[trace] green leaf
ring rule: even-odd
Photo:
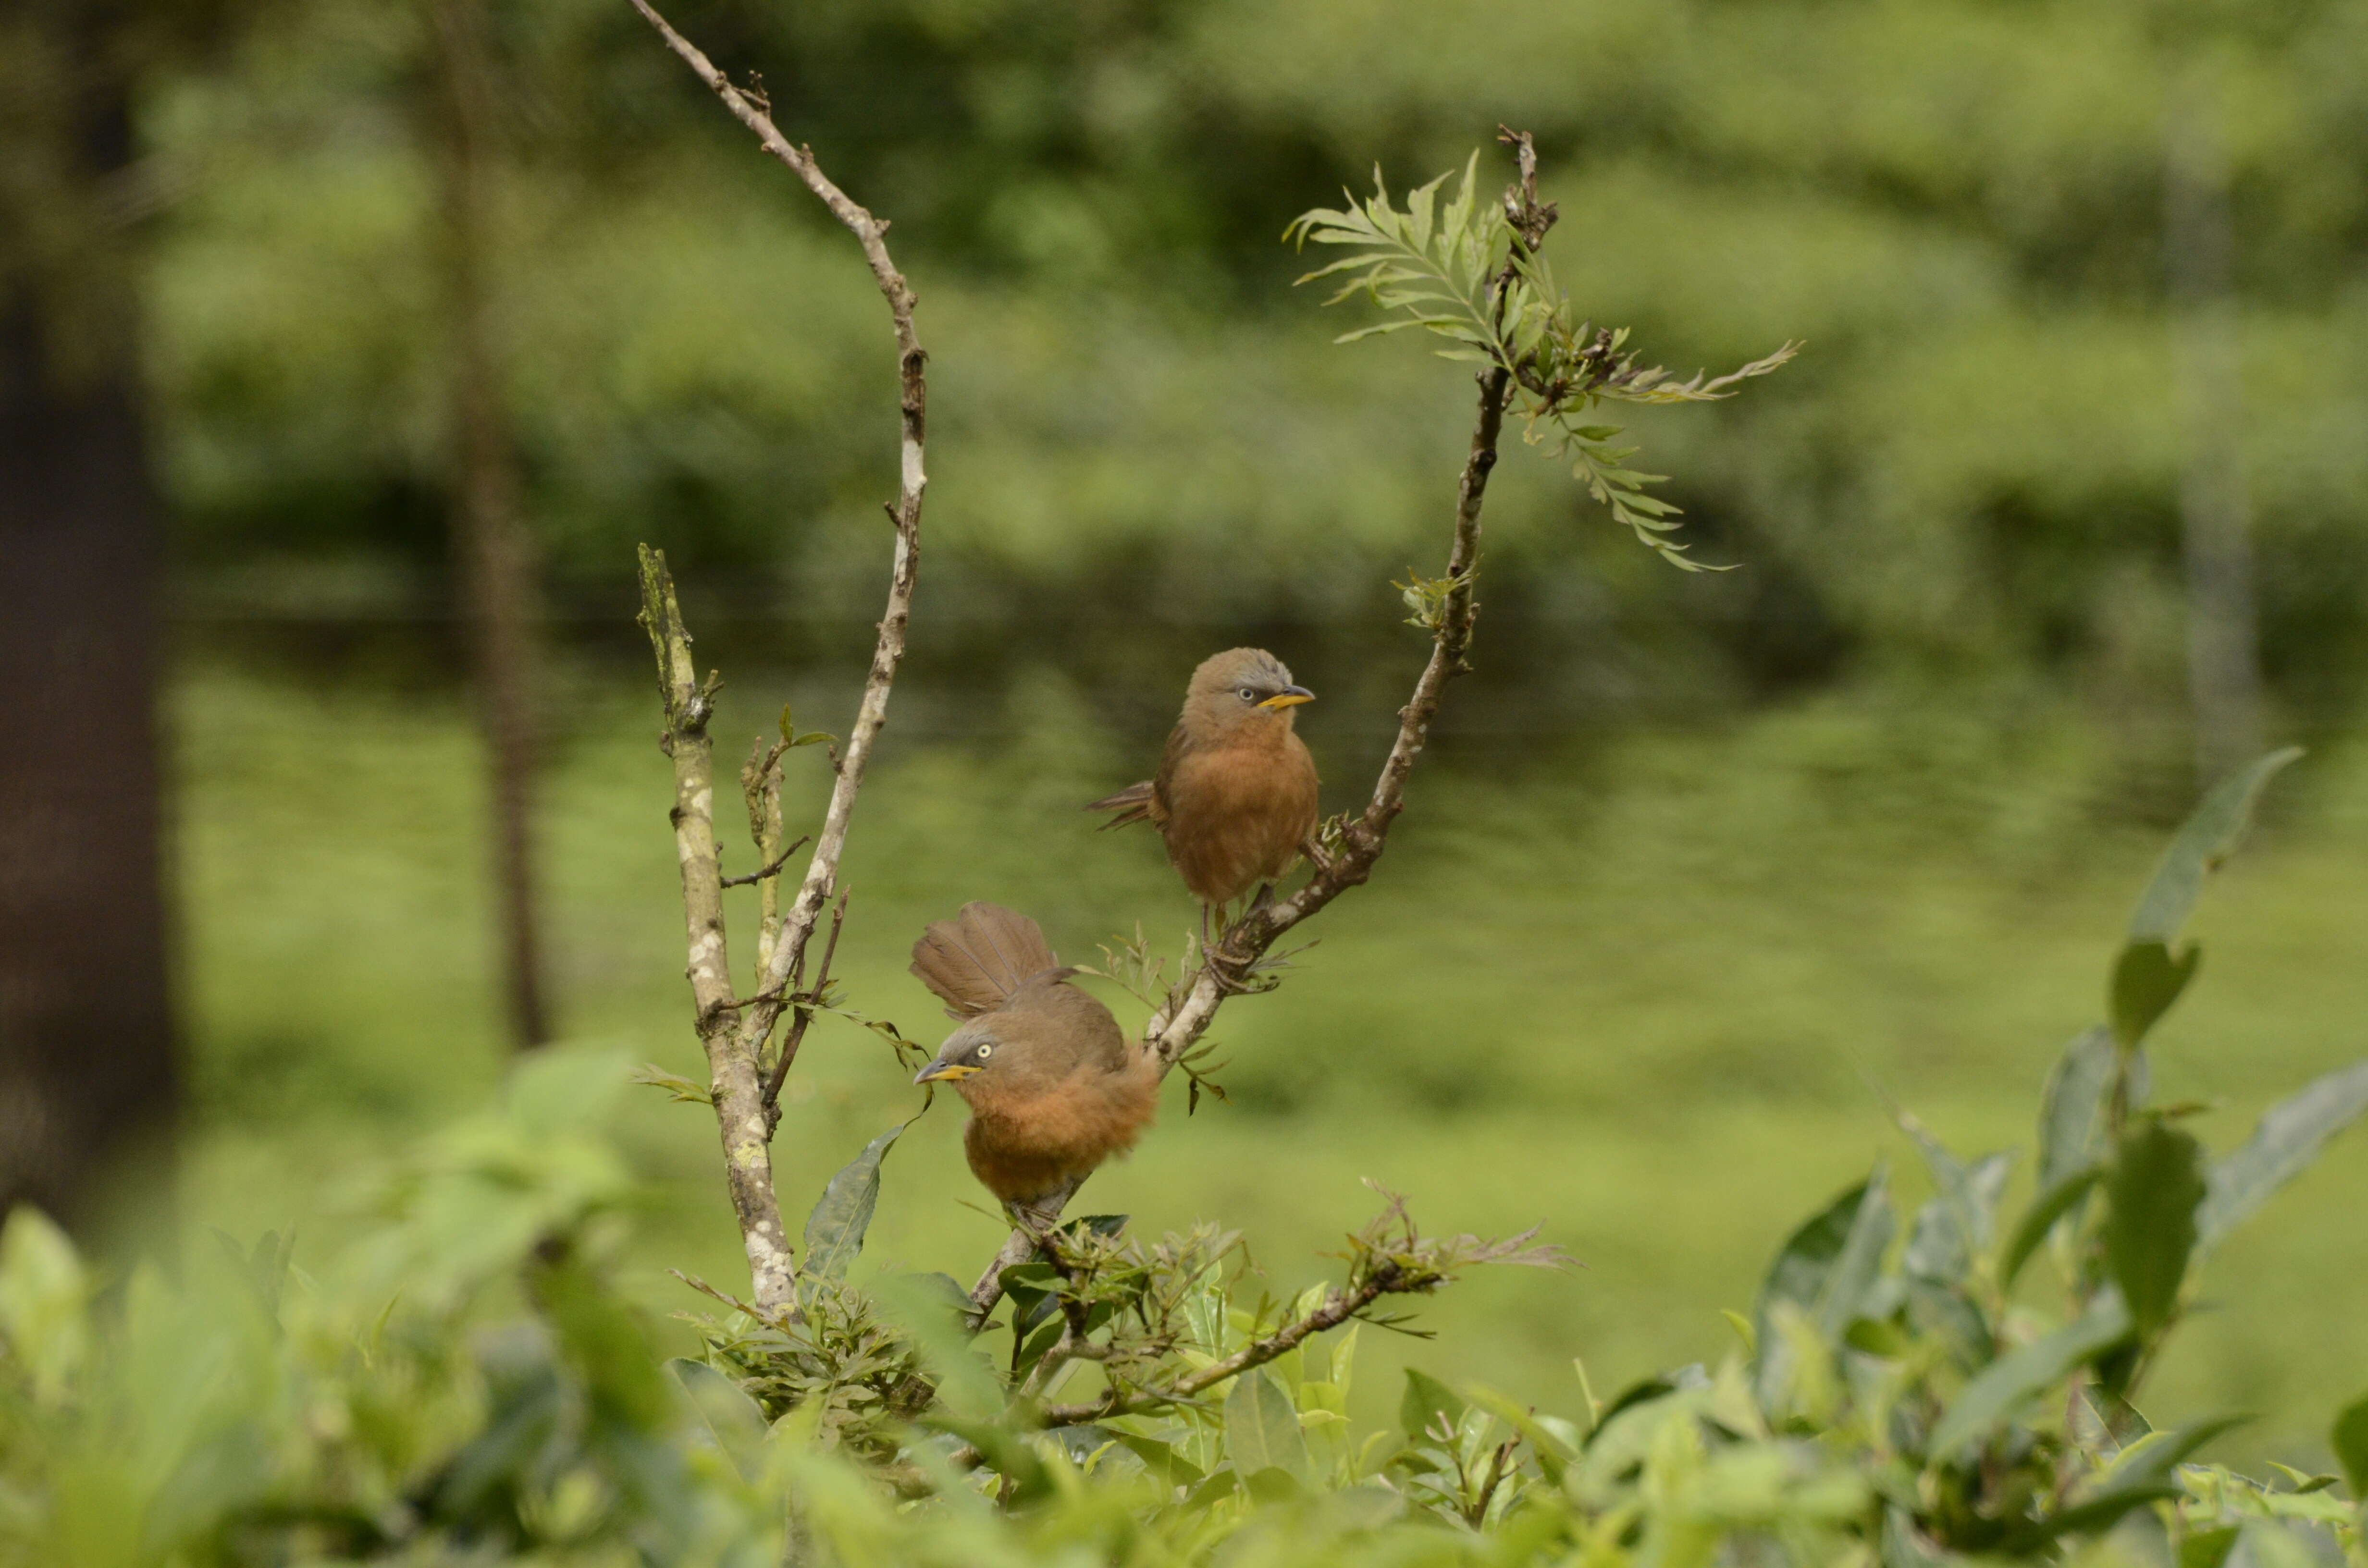
[[[2222,1568],[2237,1540],[2238,1528],[2235,1524],[2201,1529],[2190,1528],[2180,1540],[2178,1568]]]
[[[2016,1554],[2034,1553],[2049,1542],[2067,1534],[2095,1534],[2108,1529],[2135,1509],[2158,1502],[2177,1501],[2186,1494],[2181,1487],[2158,1483],[2152,1485],[2115,1491],[2062,1509],[2010,1533],[2005,1544]]]
[[[1470,1392],[1473,1402],[1504,1421],[1528,1443],[1531,1453],[1549,1484],[1560,1486],[1567,1468],[1578,1460],[1578,1449],[1541,1423],[1531,1407],[1488,1388],[1474,1388]]]
[[[881,1161],[909,1123],[899,1123],[871,1141],[859,1155],[833,1176],[808,1217],[804,1230],[805,1273],[825,1278],[843,1278],[849,1265],[860,1254],[878,1199]]]
[[[2342,1467],[2355,1498],[2368,1497],[2368,1395],[2364,1395],[2338,1415],[2330,1434],[2330,1446]]]
[[[1937,1187],[1936,1196],[1918,1210],[1900,1267],[1907,1275],[1943,1284],[1954,1284],[1966,1275],[1975,1258],[1987,1252],[1995,1228],[1996,1211],[2010,1170],[2010,1159],[2004,1153],[1989,1153],[1969,1165],[1959,1160],[1913,1118],[1902,1116],[1902,1122],[1916,1142]]]
[[[712,1091],[709,1087],[654,1064],[644,1064],[630,1074],[630,1083],[664,1088],[673,1101],[712,1106]]]
[[[2164,941],[2149,938],[2130,941],[2116,960],[2109,990],[2109,1005],[2113,1036],[2123,1051],[2135,1050],[2150,1029],[2179,998],[2195,975],[2202,957],[2201,947],[2191,942],[2175,956]]]
[[[1944,1568],[1964,1562],[1968,1560],[1946,1550],[1918,1529],[1909,1511],[1894,1503],[1885,1506],[1878,1560],[1883,1568]]]
[[[1058,1311],[1058,1300],[1055,1290],[1060,1276],[1049,1262],[1031,1260],[1006,1267],[998,1277],[1006,1295],[1014,1306],[1014,1333],[1024,1335]]]
[[[764,1468],[762,1449],[769,1427],[759,1407],[736,1382],[706,1364],[677,1357],[665,1363],[704,1426],[746,1483],[757,1482]]]
[[[12,1208],[0,1230],[0,1336],[5,1336],[10,1358],[30,1371],[37,1401],[47,1405],[63,1400],[70,1381],[90,1354],[91,1335],[85,1310],[92,1288],[82,1261],[65,1233],[37,1208],[28,1201]]]
[[[561,1349],[585,1383],[594,1417],[613,1421],[636,1433],[654,1435],[665,1426],[673,1403],[637,1314],[593,1272],[575,1261],[537,1267],[534,1275],[535,1293],[546,1317],[557,1331]]]
[[[2039,1126],[2040,1165],[2038,1178],[2043,1190],[2052,1188],[2083,1167],[2102,1164],[2108,1155],[2106,1113],[2114,1079],[2123,1063],[2109,1028],[2098,1026],[2071,1040],[2046,1082]],[[2146,1059],[2141,1051],[2128,1058],[2129,1108],[2135,1109],[2146,1103],[2149,1074]]]
[[[2239,1525],[2237,1538],[2226,1561],[2226,1568],[2341,1568],[2344,1555],[2331,1535],[2323,1528],[2302,1519],[2248,1518]]]
[[[1765,1278],[1752,1315],[1759,1349],[1758,1379],[1764,1395],[1785,1353],[1780,1336],[1770,1332],[1770,1311],[1780,1300],[1798,1306],[1830,1343],[1838,1340],[1876,1277],[1893,1230],[1893,1214],[1887,1194],[1887,1171],[1880,1164],[1867,1181],[1849,1190],[1795,1231],[1782,1248]]]
[[[2149,1432],[2124,1446],[2100,1477],[2101,1483],[2091,1495],[2099,1496],[2148,1489],[2172,1483],[2177,1467],[2185,1462],[2211,1440],[2252,1420],[2252,1416],[2240,1415],[2204,1419],[2176,1429]]]
[[[2321,1076],[2264,1114],[2248,1141],[2211,1168],[2208,1195],[2197,1218],[2198,1247],[2208,1250],[2311,1162],[2328,1139],[2368,1111],[2368,1060]]]
[[[1203,1479],[1203,1471],[1178,1451],[1172,1444],[1126,1430],[1112,1429],[1110,1435],[1117,1442],[1142,1460],[1152,1475],[1169,1486],[1190,1486]]]
[[[2262,790],[2275,774],[2305,754],[2293,746],[2266,755],[2218,783],[2180,829],[2137,903],[2127,930],[2130,942],[2156,941],[2167,946],[2176,938],[2197,901],[2204,878],[2232,855],[2242,841]]]
[[[1440,1442],[1434,1428],[1434,1417],[1443,1416],[1450,1429],[1461,1423],[1467,1407],[1465,1402],[1444,1383],[1413,1368],[1405,1369],[1406,1385],[1399,1406],[1399,1427],[1410,1443]]]
[[[871,1292],[882,1318],[910,1335],[936,1381],[939,1398],[932,1414],[949,1414],[966,1420],[982,1419],[1002,1410],[1006,1395],[1001,1379],[973,1343],[967,1296],[957,1284],[950,1293],[944,1286],[953,1282],[933,1275],[898,1275],[878,1279]]]
[[[2157,1119],[2148,1119],[2126,1135],[2106,1186],[2111,1207],[2102,1233],[2108,1267],[2123,1298],[2141,1340],[2151,1341],[2175,1315],[2180,1288],[2197,1239],[2197,1210],[2205,1197],[2204,1153],[2194,1137]]]
[[[1236,1474],[1252,1478],[1267,1469],[1281,1470],[1303,1483],[1308,1477],[1308,1457],[1295,1406],[1289,1393],[1262,1367],[1238,1375],[1224,1403],[1224,1415],[1229,1454]]]
[[[2102,1291],[2080,1318],[1995,1360],[1961,1391],[1932,1431],[1927,1451],[1933,1460],[1952,1460],[1968,1444],[1985,1436],[1990,1427],[2063,1380],[2074,1368],[2126,1339],[2132,1330],[2131,1315],[2116,1291]]]
[[[2025,1212],[2001,1255],[1997,1274],[2001,1290],[2009,1289],[2023,1266],[2044,1241],[2049,1232],[2089,1194],[2105,1175],[2102,1165],[2089,1165],[2074,1172],[2041,1192]]]

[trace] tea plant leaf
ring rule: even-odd
[[[2198,899],[2204,878],[2227,859],[2242,843],[2261,791],[2275,774],[2305,754],[2300,748],[2290,747],[2268,754],[2223,780],[2211,790],[2174,837],[2133,913],[2127,934],[2130,943],[2155,941],[2168,946],[2176,938]]]
[[[2213,1166],[2208,1180],[2209,1192],[2197,1217],[2198,1248],[2208,1250],[2309,1164],[2328,1139],[2368,1110],[2368,1060],[2321,1076],[2264,1114],[2248,1141]]]
[[[1962,1390],[1933,1430],[1927,1451],[1936,1461],[1952,1459],[1998,1421],[2009,1415],[2089,1358],[2128,1338],[2133,1326],[2130,1313],[2116,1290],[2101,1291],[2080,1318],[1995,1360]]]
[[[2104,1176],[2104,1169],[2092,1165],[2074,1172],[2038,1194],[2001,1253],[1998,1271],[2000,1290],[2009,1289],[2022,1267],[2042,1244],[2057,1221],[2075,1208]]]
[[[1879,1165],[1866,1182],[1848,1190],[1789,1237],[1766,1276],[1753,1314],[1763,1377],[1778,1355],[1778,1338],[1769,1331],[1772,1308],[1780,1300],[1797,1305],[1829,1340],[1839,1338],[1876,1276],[1893,1229],[1893,1215],[1887,1196],[1887,1169]]]
[[[2344,1559],[2341,1549],[2327,1530],[2305,1520],[2253,1517],[2242,1521],[2236,1541],[2226,1561],[2226,1568],[2341,1568]]]
[[[848,1267],[860,1254],[876,1206],[882,1159],[909,1123],[900,1123],[871,1140],[854,1159],[834,1175],[810,1213],[804,1230],[805,1272],[825,1278],[843,1278]]]
[[[2043,1190],[2053,1188],[2078,1170],[2102,1162],[2107,1154],[2105,1112],[2119,1062],[2111,1030],[2099,1025],[2072,1040],[2051,1073],[2044,1090],[2039,1124],[2040,1166],[2037,1178]],[[2129,1107],[2134,1109],[2146,1104],[2149,1085],[2148,1063],[2143,1051],[2136,1051],[2127,1062]]]
[[[666,1363],[701,1423],[745,1482],[757,1483],[764,1469],[762,1452],[768,1425],[757,1403],[731,1379],[704,1363],[676,1357]]]
[[[2339,1414],[2330,1433],[2330,1446],[2344,1471],[2354,1497],[2368,1496],[2368,1395],[2364,1395]]]
[[[2113,1037],[2123,1051],[2134,1051],[2152,1028],[2183,993],[2200,967],[2202,949],[2192,942],[2175,955],[2164,941],[2148,938],[2127,943],[2116,961],[2108,994]]]
[[[1295,1405],[1288,1392],[1262,1368],[1238,1376],[1223,1406],[1226,1438],[1236,1474],[1251,1478],[1267,1470],[1280,1470],[1304,1484],[1308,1476],[1308,1457]]]
[[[1452,1428],[1460,1425],[1467,1407],[1465,1402],[1444,1383],[1415,1369],[1405,1369],[1406,1385],[1399,1405],[1399,1427],[1410,1442],[1436,1441],[1435,1418],[1443,1417],[1448,1427]]]
[[[2193,1136],[2151,1118],[2127,1135],[2106,1183],[2111,1207],[2104,1231],[2105,1258],[2142,1340],[2151,1341],[2175,1315],[2180,1290],[2198,1238],[2197,1211],[2205,1196],[2204,1153]]]

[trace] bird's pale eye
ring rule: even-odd
[[[975,1049],[975,1054],[980,1061],[984,1061],[992,1056],[994,1050],[993,1045],[989,1043],[982,1043]]]
[[[1237,695],[1244,702],[1256,702],[1256,693],[1254,689],[1247,687],[1239,689]]]

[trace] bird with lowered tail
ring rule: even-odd
[[[1110,827],[1147,820],[1161,833],[1169,859],[1203,908],[1203,947],[1207,946],[1210,910],[1229,904],[1258,887],[1263,892],[1290,869],[1317,824],[1318,778],[1312,756],[1294,732],[1294,708],[1314,699],[1314,693],[1293,683],[1290,671],[1265,649],[1235,648],[1212,655],[1196,668],[1156,777],[1092,803],[1086,809],[1113,812]]]

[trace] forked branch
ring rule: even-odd
[[[698,684],[662,558],[643,564],[644,615],[650,618],[668,702],[668,739],[676,754],[677,835],[690,936],[692,984],[757,1306],[778,1314],[795,1311],[794,1271],[781,1230],[768,1151],[772,1123],[759,1067],[776,1023],[792,999],[791,974],[803,972],[805,950],[835,892],[848,828],[903,655],[919,557],[919,530],[926,482],[926,354],[914,329],[915,295],[884,245],[887,224],[850,199],[822,172],[810,151],[784,138],[767,113],[644,0],[632,0],[637,10],[772,154],[791,169],[857,239],[890,312],[897,348],[900,437],[899,489],[892,513],[894,539],[887,603],[855,720],[835,761],[837,778],[797,894],[766,937],[754,995],[734,999],[724,953],[720,868],[713,857],[712,745],[705,733],[715,678]],[[686,767],[699,776],[700,787],[689,794]],[[695,824],[686,847],[684,821]]]
[[[1228,926],[1221,942],[1181,982],[1146,1023],[1140,1048],[1156,1056],[1163,1078],[1201,1040],[1240,980],[1280,937],[1369,877],[1402,806],[1406,782],[1427,741],[1449,680],[1467,671],[1466,654],[1474,628],[1483,506],[1490,475],[1496,467],[1511,374],[1502,365],[1489,365],[1477,373],[1478,404],[1471,443],[1459,482],[1446,568],[1421,616],[1432,632],[1433,649],[1399,718],[1397,733],[1362,812],[1343,821],[1310,880],[1292,894],[1250,909]],[[1520,159],[1520,179],[1503,197],[1514,239],[1511,253],[1490,283],[1492,307],[1501,309],[1518,274],[1518,262],[1533,253],[1555,220],[1554,209],[1537,199],[1535,157],[1528,133],[1506,132]],[[1001,1272],[1030,1256],[1035,1245],[1024,1229],[1015,1229],[971,1293],[980,1323],[1002,1293]],[[1042,1202],[1055,1217],[1075,1187]]]

